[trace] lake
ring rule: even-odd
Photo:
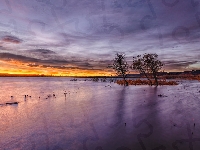
[[[200,82],[196,81],[180,81],[178,86],[166,86],[152,87],[145,85],[123,87],[115,83],[86,81],[81,77],[76,81],[70,81],[70,78],[60,77],[61,78],[51,77],[1,77],[0,96],[0,112],[0,149],[3,150],[146,150],[144,149],[152,150],[173,149],[177,150],[182,149],[198,150],[200,146]],[[7,102],[14,102],[16,101],[20,103],[17,105],[3,105]],[[165,95],[159,98],[159,94]]]

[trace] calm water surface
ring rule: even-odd
[[[196,81],[181,81],[179,85],[175,86],[160,86],[156,88],[147,86],[130,86],[126,87],[120,86],[114,83],[85,81],[82,78],[77,81],[72,81],[68,78],[34,78],[30,77],[22,78],[9,77],[7,78],[0,78],[0,104],[17,101],[19,105],[0,105],[0,149],[3,150],[129,150],[178,149],[190,149],[198,150],[200,146],[200,82]],[[159,93],[165,95],[165,97],[158,97]],[[32,96],[25,98],[24,95]],[[65,90],[67,94],[65,98]]]

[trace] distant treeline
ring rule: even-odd
[[[159,77],[161,78],[164,79],[162,78],[167,79],[179,79],[192,80],[199,80],[200,82],[200,75],[188,75],[184,74],[186,75],[164,75]]]

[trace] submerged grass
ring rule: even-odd
[[[147,80],[143,80],[138,79],[134,80],[126,80],[128,83],[128,85],[150,85],[150,82]],[[171,81],[161,80],[159,82],[158,80],[158,85],[177,85],[179,84],[175,81]],[[125,85],[125,81],[123,80],[117,80],[116,83],[120,85]],[[152,84],[155,85],[155,80],[152,80]]]

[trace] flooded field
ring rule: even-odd
[[[0,149],[3,150],[159,150],[170,149],[180,150],[184,149],[193,150],[199,150],[200,144],[200,82],[196,81],[180,81],[178,86],[166,86],[152,87],[144,85],[123,87],[115,83],[84,81],[84,79],[79,79],[76,81],[70,81],[70,78],[33,78],[29,77],[25,78],[19,78],[9,77],[0,79],[1,84],[0,89],[0,114]],[[8,102],[19,102],[18,104],[10,105],[4,105]]]

